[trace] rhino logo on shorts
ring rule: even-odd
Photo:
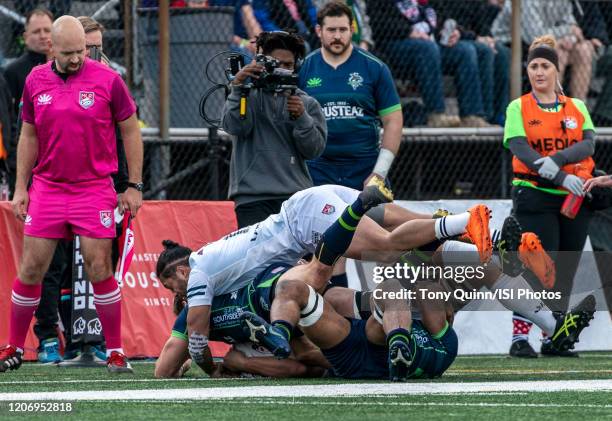
[[[87,109],[94,105],[95,100],[95,96],[94,92],[90,92],[80,91],[79,94],[79,104],[82,108]]]
[[[106,228],[110,228],[113,223],[113,211],[107,210],[105,211],[100,211],[100,221],[102,225]]]
[[[80,317],[74,322],[73,327],[73,334],[76,335],[80,335],[84,333],[86,325],[85,319],[82,317]]]
[[[93,335],[100,335],[102,330],[102,327],[99,318],[97,318],[90,320],[87,324],[87,333]]]

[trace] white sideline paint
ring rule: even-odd
[[[151,379],[139,379],[124,378],[120,379],[76,379],[54,380],[28,380],[0,381],[0,387],[4,385],[22,385],[65,384],[118,383],[157,383],[176,382],[180,383],[187,382],[198,382],[204,384],[221,381],[227,381],[227,378],[173,378]],[[482,369],[451,369],[444,373],[444,377],[459,377],[467,374],[494,375],[540,375],[563,374],[612,374],[612,370],[603,370],[599,369],[589,370],[551,370],[527,369],[523,370],[511,369],[490,370]],[[250,382],[260,380],[262,378],[248,378],[231,378],[232,381]],[[612,359],[612,356],[607,357]]]
[[[488,392],[556,392],[561,391],[608,392],[612,393],[612,380],[572,380],[570,381],[531,381],[459,383],[362,383],[317,385],[224,387],[188,389],[117,390],[49,392],[10,393],[0,393],[0,401],[41,401],[58,400],[66,401],[151,400],[199,400],[264,397],[278,398],[368,396],[404,395],[457,394],[464,394]]]
[[[335,406],[349,406],[353,407],[357,406],[414,407],[496,407],[519,408],[574,408],[597,409],[605,409],[612,408],[612,404],[586,404],[574,403],[565,404],[543,403],[506,403],[484,402],[472,402],[468,403],[456,402],[429,402],[425,401],[419,402],[390,402],[389,400],[377,401],[354,402],[338,401],[302,401],[293,399],[289,400],[265,399],[251,398],[247,400],[219,400],[223,402],[230,402],[233,404],[256,405],[282,405]],[[144,403],[153,404],[162,402],[164,401],[146,399],[142,400],[113,400],[113,402],[124,403]],[[173,400],[172,404],[193,404],[194,400]],[[509,393],[505,395],[523,395],[520,393]]]

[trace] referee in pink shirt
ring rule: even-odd
[[[111,240],[115,235],[114,208],[118,205],[121,210],[129,210],[134,216],[142,203],[142,173],[143,147],[136,116],[136,108],[126,86],[118,74],[103,64],[85,58],[85,34],[81,24],[75,17],[63,16],[54,21],[52,32],[52,49],[55,59],[32,70],[25,82],[22,111],[23,125],[17,151],[17,178],[12,207],[17,218],[24,221],[24,249],[18,275],[13,284],[10,323],[9,345],[0,350],[0,372],[16,369],[21,365],[25,340],[32,316],[40,300],[42,279],[48,268],[58,241],[79,234],[86,271],[93,285],[95,302],[107,345],[107,369],[112,372],[133,372],[121,347],[121,293],[113,274],[111,262]],[[129,187],[118,203],[110,175],[117,170],[115,123],[120,127],[125,148],[130,178]]]

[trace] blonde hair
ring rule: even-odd
[[[557,44],[554,36],[549,34],[548,34],[540,36],[534,39],[529,48],[529,52],[530,51],[539,46],[543,45],[555,49]]]
[[[552,34],[547,34],[535,38],[529,48],[529,52],[536,48],[542,46],[548,47],[556,50],[557,43],[555,38]],[[565,93],[562,86],[558,73],[557,72],[556,85],[556,91],[565,97]]]

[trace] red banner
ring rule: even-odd
[[[196,250],[207,243],[215,240],[236,229],[236,221],[232,202],[160,201],[149,201],[144,203],[133,223],[135,235],[135,246],[133,260],[121,285],[122,295],[122,330],[123,346],[128,357],[146,356],[157,357],[170,333],[175,317],[172,311],[173,294],[162,285],[155,275],[155,266],[162,247],[161,242],[165,239],[171,239]],[[15,219],[8,202],[0,202],[0,253],[2,260],[0,273],[0,344],[7,344],[11,289],[22,250],[23,225]],[[31,329],[26,342],[26,359],[35,359],[38,342]],[[228,347],[224,344],[217,343],[213,345],[213,355],[224,355]]]

